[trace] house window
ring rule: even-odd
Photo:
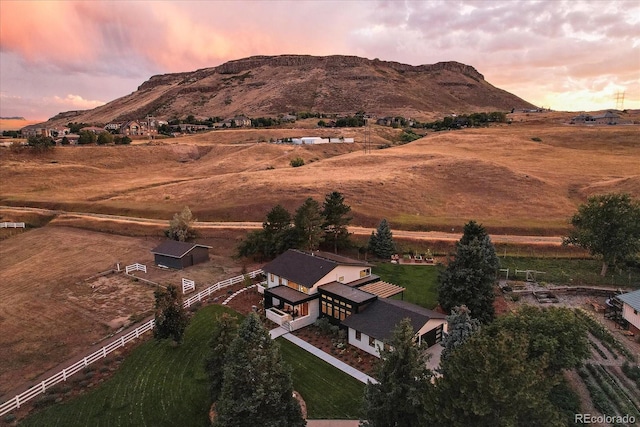
[[[283,285],[283,278],[281,277],[279,277],[279,284],[282,285]]]
[[[366,268],[368,269],[361,270],[360,273],[360,278],[366,277],[370,275],[370,268]]]
[[[340,276],[338,279],[338,282],[342,282],[340,283],[344,282],[344,276]]]
[[[275,280],[275,278],[273,274],[270,274],[270,282],[274,282]]]
[[[361,341],[361,332],[359,331],[355,331],[355,340],[360,341]]]
[[[638,311],[634,309],[634,315],[638,315]]]
[[[322,301],[321,306],[321,310],[323,314],[328,314],[327,311],[327,303],[324,301]]]
[[[299,291],[304,293],[307,294],[308,294],[308,288],[304,286],[300,285],[298,289]]]
[[[370,347],[375,347],[375,339],[373,337],[369,336],[368,339],[369,337],[368,343]]]

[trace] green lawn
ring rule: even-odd
[[[536,277],[539,282],[551,283],[555,285],[588,285],[609,286],[640,287],[640,271],[632,269],[619,273],[615,268],[610,268],[607,277],[603,278],[600,276],[601,262],[593,259],[547,258],[515,257],[505,257],[500,257],[501,268],[509,268],[509,279],[514,278],[515,270],[535,270],[546,272]],[[521,273],[516,277],[521,280],[525,280],[525,274]]]
[[[209,425],[207,414],[209,409],[208,382],[203,366],[204,357],[208,354],[208,342],[215,317],[223,312],[236,313],[228,308],[220,306],[208,306],[198,311],[188,327],[183,344],[173,349],[167,342],[147,341],[130,354],[112,378],[84,395],[62,404],[55,405],[26,419],[22,425],[27,426],[196,426],[203,427]]]
[[[355,419],[359,418],[365,384],[343,373],[317,357],[284,339],[278,339],[283,357],[293,368],[294,389],[300,393],[306,402],[309,419]]]
[[[51,406],[27,418],[21,426],[172,426],[193,426],[204,427],[209,425],[207,413],[209,409],[208,382],[203,366],[204,361],[209,351],[208,343],[215,318],[225,312],[241,317],[234,310],[215,305],[202,308],[193,317],[181,346],[173,348],[166,342],[159,343],[151,339],[141,345],[130,353],[112,378],[72,400]],[[293,384],[306,400],[309,416],[316,418],[357,418],[365,385],[334,368],[307,352],[284,340],[280,340],[284,359],[294,367]],[[83,379],[85,374],[80,373],[68,381],[75,383]]]
[[[433,309],[437,304],[437,289],[438,267],[434,266],[425,266],[403,265],[387,263],[380,263],[373,268],[372,273],[380,276],[382,280],[386,281],[405,288],[404,296],[404,300],[411,302],[429,309]]]

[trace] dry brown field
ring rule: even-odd
[[[86,280],[97,273],[135,262],[140,262],[148,266],[148,275],[138,271],[138,276],[163,284],[179,284],[182,276],[196,281],[199,289],[223,279],[240,274],[241,266],[228,256],[237,237],[220,232],[216,238],[206,238],[201,241],[213,246],[210,261],[183,272],[163,271],[151,267],[153,256],[149,251],[163,239],[156,237],[131,237],[66,227],[54,221],[44,227],[16,233],[0,241],[0,331],[0,396],[10,398],[4,394],[31,381],[39,375],[62,362],[87,350],[91,345],[108,337],[122,327],[140,319],[144,314],[152,314],[154,287],[128,278],[123,273]]]
[[[259,142],[282,136],[335,135],[336,130],[282,129],[228,130],[125,147],[61,147],[41,156],[0,150],[0,203],[15,206],[37,206],[70,211],[108,213],[167,219],[187,204],[202,221],[261,221],[268,210],[278,202],[292,211],[308,196],[321,200],[327,192],[341,191],[352,208],[356,225],[373,226],[384,216],[397,228],[446,230],[460,226],[472,218],[499,232],[505,231],[526,233],[565,229],[569,217],[589,195],[620,190],[640,197],[640,127],[636,125],[622,126],[571,126],[559,120],[530,119],[494,127],[434,133],[414,142],[364,154],[361,143],[303,146],[281,145]],[[399,130],[373,126],[373,146],[397,141]],[[339,132],[362,141],[364,129],[346,129]],[[294,157],[302,157],[307,164],[294,169],[288,164]]]

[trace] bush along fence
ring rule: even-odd
[[[0,417],[14,410],[35,397],[43,393],[48,389],[61,382],[65,381],[74,374],[82,370],[89,365],[103,358],[112,352],[124,346],[129,342],[133,341],[154,328],[155,320],[151,319],[134,330],[129,332],[114,340],[98,350],[30,388],[26,391],[17,395],[4,403],[0,404]],[[223,288],[245,281],[247,276],[253,279],[263,273],[262,269],[258,269],[249,273],[224,280],[213,285],[184,301],[183,304],[184,308],[188,308],[195,303],[203,300]]]

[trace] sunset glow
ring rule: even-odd
[[[346,2],[322,1],[293,2],[283,1],[175,1],[96,1],[90,2],[1,0],[0,5],[0,115],[45,119],[61,111],[91,108],[132,92],[152,75],[195,70],[254,55],[302,54],[320,55],[343,54],[419,65],[447,61],[457,61],[473,66],[492,84],[537,105],[557,110],[590,111],[616,107],[616,93],[624,93],[624,109],[640,109],[640,3],[633,1],[353,1]]]

